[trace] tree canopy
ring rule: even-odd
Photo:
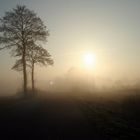
[[[0,45],[0,50],[5,49],[11,49],[12,55],[12,56],[17,57],[18,57],[18,59],[15,64],[13,68],[17,69],[18,70],[22,70],[23,72],[24,90],[25,94],[27,91],[27,79],[26,68],[28,64],[27,63],[27,59],[32,58],[28,55],[31,55],[31,53],[28,53],[32,46],[32,49],[37,46],[41,44],[41,42],[46,42],[49,35],[49,31],[48,30],[41,19],[40,19],[34,11],[30,10],[24,6],[17,5],[16,8],[13,9],[5,13],[4,18],[3,16],[0,20],[0,41],[1,47]],[[40,48],[41,49],[40,53],[42,53],[40,57],[36,60],[37,61],[45,64],[46,60],[49,62],[49,59],[42,56],[48,52],[44,50],[46,49]],[[44,58],[44,60],[40,59],[39,58]]]

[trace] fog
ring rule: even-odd
[[[80,139],[89,140],[93,139],[102,140],[110,140],[139,139],[140,133],[140,67],[139,63],[140,57],[140,27],[140,1],[136,0],[120,0],[116,1],[110,0],[35,0],[0,0],[0,110],[1,138],[10,139],[18,137],[26,139],[30,137],[33,139],[47,139],[51,140],[66,139]]]
[[[61,75],[55,76],[52,78],[48,77],[48,79],[42,78],[42,79],[38,77],[36,79],[35,84],[38,90],[41,90],[45,92],[45,96],[46,95],[52,94],[54,96],[58,96],[63,94],[66,95],[70,94],[73,95],[79,95],[80,93],[83,94],[87,95],[90,94],[94,95],[96,94],[107,97],[117,95],[122,96],[120,95],[134,94],[131,90],[139,89],[140,85],[140,81],[139,79],[123,78],[118,79],[114,79],[110,77],[105,77],[97,76],[90,72],[86,72],[74,67],[72,67],[65,73]]]
[[[55,77],[50,77],[46,74],[47,76],[43,78],[44,77],[39,77],[39,73],[38,73],[36,78],[35,79],[35,85],[38,90],[42,90],[47,92],[53,92],[54,94],[60,92],[61,92],[65,93],[74,91],[81,92],[81,91],[84,92],[93,93],[99,91],[101,92],[106,91],[114,91],[127,89],[135,89],[140,87],[140,80],[138,79],[132,79],[128,78],[128,79],[125,78],[115,79],[108,77],[94,76],[90,71],[89,73],[81,71],[81,70],[74,67],[71,67],[67,72],[62,75],[54,76]],[[18,75],[14,75],[8,78],[6,75],[3,75],[1,79],[0,80],[0,96],[8,96],[15,95],[20,91],[22,90],[22,76],[20,75],[21,73]],[[31,85],[30,82],[30,77],[29,75],[28,82],[28,84],[29,89]],[[73,93],[70,94],[76,94],[75,92]],[[114,93],[113,93],[111,94],[116,94]]]

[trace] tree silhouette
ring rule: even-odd
[[[32,44],[29,48],[28,46],[27,52],[26,63],[27,61],[26,65],[31,69],[31,78],[32,88],[32,92],[35,93],[35,89],[34,76],[35,64],[39,64],[40,66],[43,65],[47,66],[48,65],[53,65],[54,62],[51,56],[47,50],[40,46],[35,44]],[[20,59],[18,60],[17,60],[15,64],[12,68],[13,69],[17,71],[22,71],[23,67],[21,59]]]
[[[40,46],[34,44],[34,45],[30,47],[29,55],[27,56],[29,56],[27,62],[28,60],[30,67],[31,65],[31,74],[32,88],[33,94],[35,90],[34,79],[34,72],[35,64],[43,65],[47,66],[48,65],[53,65],[54,62],[47,50]]]
[[[4,48],[11,49],[12,49],[12,52],[14,52],[14,56],[17,57],[17,56],[21,58],[15,63],[19,63],[22,62],[23,72],[24,89],[24,93],[26,96],[27,92],[27,84],[26,59],[27,50],[30,42],[38,43],[41,41],[46,41],[47,36],[49,36],[48,30],[46,28],[41,19],[37,16],[35,12],[30,10],[25,7],[27,6],[21,6],[17,5],[17,7],[8,12],[5,13],[5,16],[0,19],[0,43],[2,46],[0,49],[6,49]]]

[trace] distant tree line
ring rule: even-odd
[[[13,57],[17,57],[17,59],[13,67],[11,68],[17,71],[22,71],[23,73],[23,89],[25,97],[27,94],[27,69],[28,67],[31,71],[31,76],[32,88],[33,94],[35,91],[34,78],[34,74],[35,64],[46,65],[53,65],[54,61],[49,53],[46,49],[42,47],[42,43],[46,42],[49,35],[49,31],[48,30],[41,19],[39,18],[35,12],[30,10],[24,6],[17,5],[16,8],[11,10],[12,11],[5,12],[5,16],[0,19],[0,50],[5,49],[11,49],[11,52]]]

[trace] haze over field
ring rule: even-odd
[[[0,138],[9,139],[21,138],[26,139],[47,139],[52,140],[64,139],[104,140],[122,140],[126,139],[139,140],[140,136],[140,67],[139,63],[140,57],[140,1],[138,0],[46,0],[0,0],[0,123],[1,127],[0,132]]]
[[[82,78],[87,84],[87,80],[96,85],[101,86],[118,86],[119,84],[125,86],[129,85],[133,86],[135,85],[139,85],[140,75],[140,67],[139,63],[140,57],[140,46],[139,48],[140,40],[140,27],[139,29],[140,21],[140,1],[136,0],[119,0],[121,1],[103,0],[38,0],[0,0],[0,16],[3,16],[5,11],[8,11],[13,8],[18,4],[22,4],[26,5],[29,9],[34,10],[38,15],[44,22],[50,32],[50,36],[48,38],[48,42],[44,45],[47,50],[51,53],[54,59],[54,66],[42,67],[37,67],[35,71],[36,77],[35,79],[37,87],[41,89],[47,90],[51,88],[56,84],[61,84],[57,81],[62,81],[62,83],[68,82],[67,78],[72,80],[78,77],[80,81]],[[7,49],[0,52],[0,86],[1,94],[7,94],[10,90],[10,94],[13,94],[22,87],[22,74],[11,70],[15,58],[10,57],[10,54],[7,53]],[[87,52],[95,56],[95,62],[89,68],[85,62],[84,57]]]

